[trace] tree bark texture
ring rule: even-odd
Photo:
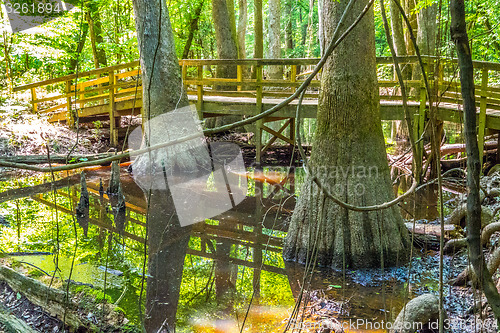
[[[500,318],[500,297],[493,281],[491,275],[486,266],[482,250],[481,239],[481,212],[480,183],[481,163],[479,159],[479,151],[477,137],[474,77],[472,60],[466,28],[464,0],[452,0],[450,3],[451,23],[450,25],[451,37],[456,46],[460,75],[461,89],[464,106],[464,131],[466,143],[467,161],[467,186],[468,190],[467,201],[467,239],[469,250],[469,258],[475,274],[481,282],[482,289],[493,311],[498,322]]]
[[[334,195],[351,204],[362,206],[379,204],[393,199],[393,195],[380,118],[376,70],[374,23],[373,9],[372,9],[334,52],[323,70],[317,118],[317,127],[310,162],[313,172]],[[317,188],[310,180],[305,182],[292,218],[284,249],[284,259],[304,262],[311,254],[315,238],[319,248],[318,263],[324,266],[356,268],[388,266],[405,263],[406,252],[409,247],[408,231],[404,225],[397,205],[383,211],[359,212],[349,211],[324,198]],[[324,1],[323,16],[325,39],[330,39],[348,1]],[[351,23],[369,1],[363,0],[355,3],[351,12],[347,14],[346,21]]]
[[[263,58],[263,11],[262,4],[263,6],[262,0],[254,0],[254,31],[255,39],[254,54],[254,58]]]
[[[167,180],[164,180],[165,190],[143,188],[149,201],[147,228],[148,242],[148,270],[145,317],[144,322],[146,332],[173,332],[175,328],[175,318],[181,282],[184,259],[189,237],[189,227],[181,227],[174,206]],[[170,135],[181,137],[183,133],[173,133],[165,134],[164,123],[154,123],[154,118],[181,107],[188,106],[187,94],[183,87],[180,70],[176,54],[173,34],[166,2],[161,0],[133,0],[142,73],[143,91],[143,124],[145,132],[151,140],[156,141],[155,135],[165,136]],[[141,173],[154,179],[164,179],[165,170],[178,170],[181,174],[198,169],[197,154],[189,154],[189,142],[166,149],[155,151],[148,155],[139,157],[133,164],[134,176]],[[162,161],[163,169],[148,167],[154,161]]]
[[[182,57],[183,59],[187,59],[189,54],[189,51],[191,47],[195,32],[198,30],[198,24],[204,2],[205,1],[201,0],[196,8],[190,21],[188,38],[187,38]]]
[[[247,26],[247,0],[238,0],[239,13],[238,18],[237,34],[238,38],[238,50],[240,59],[246,59],[246,44],[245,42]]]
[[[293,50],[294,46],[293,32],[293,28],[292,19],[293,21],[292,12],[292,0],[285,0],[285,43],[287,55]]]
[[[104,43],[102,26],[99,11],[97,4],[93,2],[89,2],[87,5],[87,9],[86,13],[87,21],[89,28],[91,42],[94,61],[95,68],[106,67],[107,65],[107,59],[105,51],[102,45]]]
[[[268,58],[281,58],[281,30],[280,26],[281,12],[281,0],[269,0],[268,5]],[[269,66],[268,71],[270,79],[283,79],[283,66]]]
[[[399,56],[405,56],[407,53],[404,36],[402,17],[400,12],[393,0],[390,0],[389,3],[390,8],[391,24],[392,36],[396,53]]]
[[[218,59],[238,59],[238,53],[236,37],[233,31],[231,21],[231,15],[228,6],[227,0],[212,0],[212,15],[214,24]],[[217,77],[224,78],[236,78],[236,73],[237,71],[236,66],[217,66]]]

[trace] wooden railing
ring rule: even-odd
[[[116,143],[118,134],[116,124],[120,116],[140,110],[142,103],[142,90],[139,61],[79,73],[16,87],[14,91],[30,90],[32,104],[34,112],[49,115],[51,121],[66,121],[72,126],[77,118],[83,121],[103,115],[110,120],[111,141]],[[305,79],[307,75],[319,59],[253,59],[231,60],[184,60],[179,61],[182,72],[183,83],[189,95],[195,95],[197,108],[202,113],[204,100],[211,96],[231,98],[238,97],[254,98],[248,102],[256,107],[247,113],[256,114],[262,111],[263,101],[267,98],[281,99],[290,96]],[[476,73],[476,99],[478,107],[479,138],[483,138],[487,128],[500,130],[500,113],[495,111],[500,110],[500,64],[490,62],[474,61]],[[424,56],[425,66],[434,95],[433,99],[451,110],[458,109],[462,103],[456,59],[440,59]],[[391,57],[378,57],[377,61],[381,101],[401,101],[401,94],[398,81],[394,78],[393,61]],[[405,84],[408,88],[410,102],[417,103],[419,110],[415,115],[415,135],[419,135],[423,130],[428,108],[424,85],[421,78],[417,80],[405,80]],[[311,82],[305,98],[317,98],[320,85],[320,74]],[[224,66],[233,70],[234,78],[217,78],[215,73],[218,66]],[[278,79],[270,79],[267,74],[271,66],[280,66],[283,70],[283,76]],[[413,56],[399,58],[399,62],[405,66],[417,67],[417,58]],[[442,119],[456,122],[461,121],[461,116],[445,110],[442,114]]]

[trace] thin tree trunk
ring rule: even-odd
[[[294,46],[293,33],[293,29],[292,18],[293,20],[292,11],[292,1],[290,0],[285,0],[285,36],[286,56],[289,56],[289,53],[293,50]]]
[[[407,52],[405,43],[403,26],[401,14],[398,8],[392,0],[388,2],[390,6],[391,24],[392,35],[394,46],[397,56],[406,56]]]
[[[450,30],[452,39],[456,45],[460,74],[461,89],[464,106],[464,132],[466,141],[467,163],[467,185],[468,189],[467,204],[467,239],[469,250],[469,257],[476,276],[480,279],[483,291],[489,303],[498,322],[500,319],[500,296],[493,282],[491,274],[488,270],[483,255],[481,241],[481,207],[479,183],[481,168],[481,162],[479,159],[479,150],[477,138],[474,77],[472,60],[466,28],[464,0],[452,0],[450,4],[451,20]]]
[[[322,56],[324,52],[325,47],[324,43],[323,22],[323,17],[322,13],[323,9],[323,0],[318,0],[318,37],[320,49],[320,56]]]
[[[103,41],[104,43],[103,36],[102,26],[100,18],[99,10],[95,4],[89,3],[87,7],[86,15],[89,28],[93,55],[95,68],[106,67],[107,65],[107,59],[105,51],[102,47]]]
[[[205,1],[201,0],[196,8],[192,18],[191,19],[189,27],[189,32],[188,36],[183,52],[182,57],[183,59],[187,59],[189,54],[189,51],[191,47],[195,32],[197,31],[198,27],[198,22],[200,17],[204,2]]]
[[[238,37],[238,51],[240,59],[246,59],[246,44],[245,42],[247,26],[247,0],[239,0],[238,3],[239,10],[238,21],[237,33]]]
[[[11,62],[9,52],[10,54],[10,49],[7,35],[9,34],[5,31],[3,31],[2,35],[3,39],[4,59],[6,71],[5,74],[7,79],[9,92],[11,92],[13,86],[11,72],[12,74],[11,66]],[[12,36],[10,39],[10,44],[12,44]]]
[[[281,58],[281,31],[280,27],[281,9],[281,4],[280,0],[269,0],[268,4],[269,8],[268,13],[268,39],[269,43],[268,48],[268,58],[275,58],[273,59]],[[283,79],[283,66],[270,66],[268,71],[271,79]]]
[[[412,27],[412,29],[414,33],[415,36],[417,32],[417,23],[418,25],[417,17],[414,11],[415,7],[415,0],[406,0],[404,1],[405,7],[405,11],[408,18]],[[410,33],[407,29],[405,32],[405,37],[407,54],[410,55],[415,55],[415,49],[413,44],[411,40]]]
[[[255,39],[254,54],[254,58],[263,58],[263,18],[262,11],[263,13],[262,4],[262,0],[254,0],[254,33]]]
[[[306,53],[308,57],[312,57],[313,56],[313,52],[312,47],[313,49],[314,33],[313,21],[314,13],[314,4],[315,0],[309,0],[309,12],[308,16],[307,35],[307,49]]]
[[[70,73],[74,73],[76,69],[77,65],[77,58],[80,58],[80,55],[82,52],[87,38],[89,27],[88,23],[84,23],[82,27],[82,33],[78,42],[77,47],[76,54],[70,59],[70,63],[69,67],[70,69]]]

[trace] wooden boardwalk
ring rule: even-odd
[[[319,59],[244,59],[240,60],[180,60],[183,82],[191,102],[197,107],[200,117],[205,118],[230,115],[243,116],[255,115],[289,97],[305,79],[309,70],[317,63]],[[47,116],[50,122],[66,122],[72,127],[77,119],[81,123],[104,119],[109,120],[111,144],[116,146],[121,117],[141,114],[142,96],[139,61],[128,63],[65,76],[17,87],[13,91],[30,90],[33,111]],[[484,136],[491,132],[500,132],[500,83],[500,64],[476,61],[474,65],[477,79],[476,92],[480,145],[484,143]],[[460,86],[457,80],[457,65],[455,59],[439,59],[425,57],[430,83],[436,93],[433,99],[438,101],[437,115],[439,120],[462,123],[461,99]],[[260,162],[261,154],[277,140],[293,144],[296,106],[296,100],[276,113],[256,123],[256,134],[257,162]],[[379,77],[381,116],[382,120],[404,120],[404,114],[398,80],[394,79],[393,63],[391,57],[378,57],[377,62]],[[423,80],[406,80],[405,84],[410,92],[409,101],[410,111],[415,116],[414,132],[419,138],[430,115]],[[320,82],[318,77],[310,83],[303,105],[302,118],[315,118]],[[236,77],[231,79],[214,77],[216,66],[235,66]],[[266,74],[270,66],[281,66],[284,74],[282,79],[267,79]],[[417,58],[412,56],[399,58],[400,63],[410,66],[416,66]],[[274,130],[266,123],[284,120],[278,130]],[[270,133],[272,137],[268,143],[261,142],[263,131]],[[252,79],[248,73],[252,67],[254,75]]]

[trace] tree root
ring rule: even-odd
[[[477,278],[471,266],[470,266],[463,270],[455,279],[450,281],[450,284],[456,286],[462,286],[466,284],[471,279],[474,284],[477,282]],[[487,263],[487,267],[488,271],[492,274],[497,270],[500,265],[500,248],[496,248],[492,254],[488,262]]]
[[[481,245],[485,245],[489,242],[492,235],[496,232],[500,232],[500,222],[494,222],[484,227],[481,234]],[[456,251],[467,246],[467,242],[466,238],[460,238],[458,239],[452,239],[447,242],[444,247],[443,250],[444,253],[448,254]]]

